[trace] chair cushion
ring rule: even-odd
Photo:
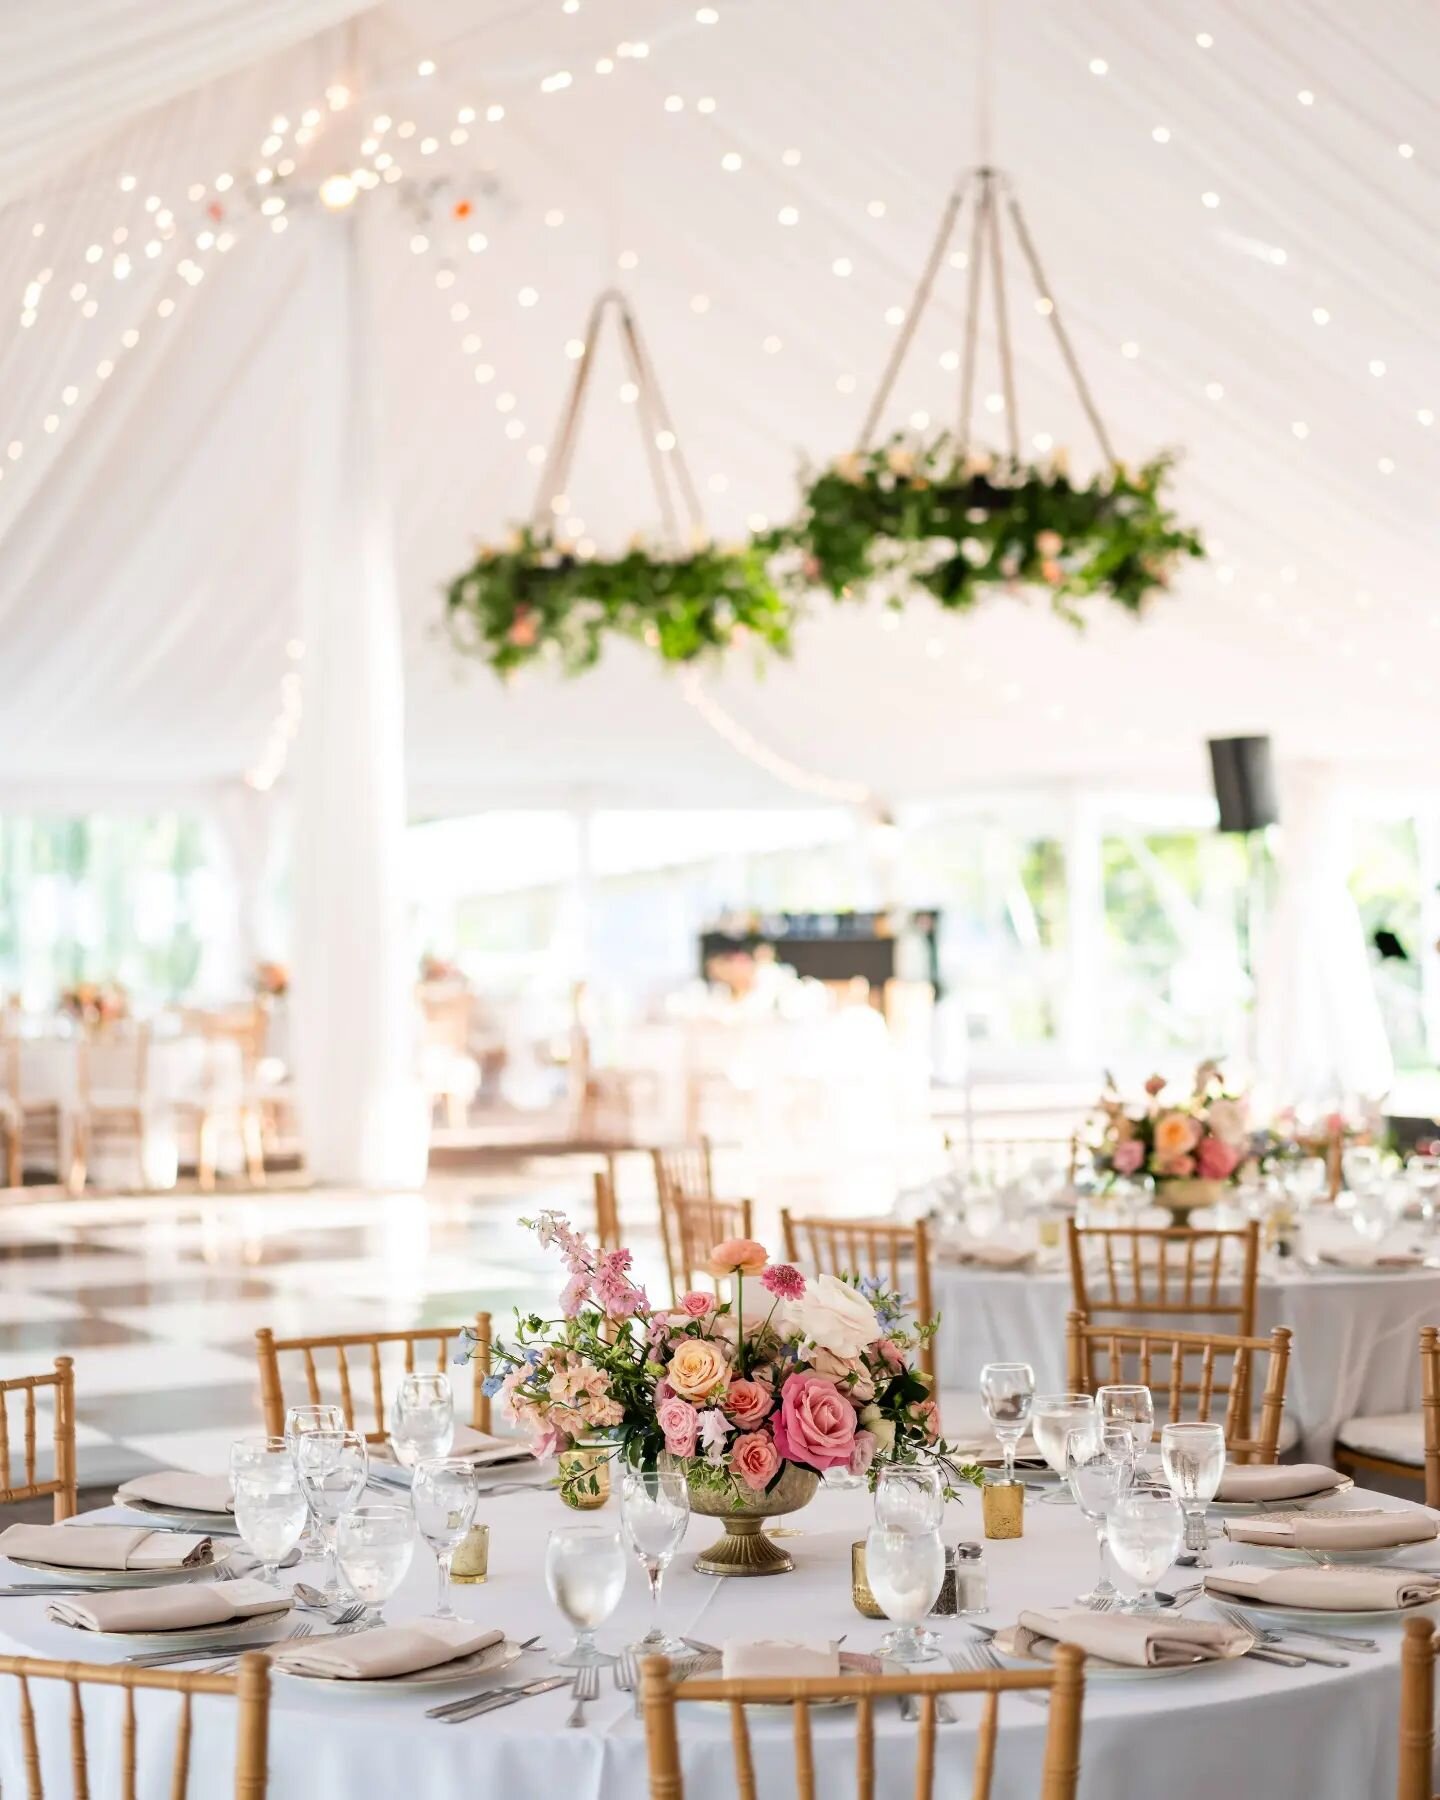
[[[1424,1467],[1424,1434],[1422,1414],[1415,1412],[1352,1418],[1341,1425],[1335,1439],[1338,1447],[1418,1468]]]

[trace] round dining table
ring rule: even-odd
[[[1400,1624],[1351,1626],[1379,1643],[1378,1653],[1349,1654],[1347,1667],[1285,1667],[1242,1658],[1165,1675],[1090,1678],[1083,1707],[1081,1800],[1212,1800],[1225,1796],[1350,1800],[1393,1793],[1396,1775]],[[572,1699],[564,1687],[453,1726],[427,1717],[425,1709],[481,1686],[369,1689],[275,1675],[272,1692],[269,1800],[446,1800],[563,1795],[569,1800],[641,1800],[648,1790],[644,1733],[631,1696],[606,1675],[581,1728],[565,1728]],[[698,1575],[691,1561],[716,1533],[715,1522],[696,1516],[664,1586],[664,1620],[671,1630],[716,1646],[733,1637],[845,1638],[849,1650],[873,1649],[884,1629],[851,1606],[850,1545],[868,1529],[872,1502],[864,1489],[825,1490],[789,1521],[795,1572],[758,1581]],[[543,1572],[546,1534],[577,1519],[551,1491],[488,1497],[481,1506],[491,1533],[489,1582],[451,1590],[460,1613],[517,1641],[543,1636],[500,1680],[518,1682],[556,1673],[549,1657],[569,1641],[569,1628],[547,1597]],[[1095,1529],[1070,1505],[1027,1500],[1023,1538],[986,1544],[991,1626],[1013,1623],[1020,1608],[1062,1605],[1094,1579]],[[58,1658],[117,1659],[125,1646],[50,1622],[42,1598],[0,1598],[0,1651]],[[726,1711],[698,1705],[680,1709],[686,1800],[730,1800],[735,1788]],[[1003,1701],[993,1800],[1037,1800],[1047,1713],[1013,1695]],[[221,1698],[195,1702],[191,1800],[230,1800],[234,1709]],[[166,1797],[177,1700],[171,1693],[138,1693],[141,1800]],[[85,1698],[95,1800],[117,1797],[122,1695],[100,1688]],[[855,1714],[842,1707],[812,1714],[819,1791],[853,1792]],[[968,1793],[981,1701],[964,1695],[939,1735],[936,1794]],[[910,1796],[917,1731],[888,1703],[876,1711],[877,1794]],[[750,1716],[760,1794],[793,1793],[792,1732],[785,1714],[761,1709]],[[68,1767],[69,1697],[64,1683],[31,1683],[45,1765],[56,1781]],[[617,1649],[642,1634],[649,1611],[645,1578],[634,1565],[618,1609],[598,1633],[601,1648]],[[24,1794],[15,1682],[0,1678],[0,1789]],[[388,1619],[421,1617],[434,1601],[434,1565],[420,1545]],[[946,1508],[946,1541],[981,1539],[978,1494]],[[974,1641],[964,1619],[932,1620],[947,1648]],[[1434,1544],[1405,1552],[1418,1567],[1437,1563]],[[1362,1506],[1377,1501],[1356,1489],[1331,1504]],[[619,1525],[618,1500],[590,1518]],[[23,1573],[0,1559],[0,1581]],[[1162,1588],[1194,1578],[1174,1569]],[[91,1519],[133,1517],[111,1508]]]

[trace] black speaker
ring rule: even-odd
[[[1221,832],[1249,833],[1276,823],[1278,818],[1268,737],[1238,737],[1208,740],[1214,789],[1219,808]]]

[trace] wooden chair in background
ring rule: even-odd
[[[904,1295],[912,1307],[917,1321],[926,1322],[934,1318],[928,1230],[923,1219],[911,1225],[887,1221],[868,1221],[796,1216],[781,1209],[782,1232],[787,1260],[805,1264],[818,1273],[877,1278],[893,1291]],[[930,1377],[933,1392],[938,1371],[934,1333],[922,1343],[918,1355],[919,1367]]]
[[[662,1203],[668,1198],[695,1199],[715,1197],[712,1143],[703,1135],[692,1143],[665,1149],[653,1149],[651,1153],[658,1196]]]
[[[83,1190],[86,1174],[82,1131],[73,1104],[79,1093],[78,1046],[68,1046],[71,1056],[77,1059],[72,1065],[73,1082],[65,1083],[68,1099],[52,1091],[31,1095],[39,1070],[33,1066],[38,1059],[50,1060],[54,1046],[31,1043],[15,1035],[5,1042],[4,1081],[17,1132],[7,1145],[7,1184],[21,1186],[25,1165],[52,1168],[72,1195]]]
[[[1397,1800],[1433,1800],[1435,1662],[1438,1641],[1433,1618],[1412,1617],[1406,1620],[1401,1656],[1401,1679],[1399,1721],[1399,1750]]]
[[[616,1164],[613,1156],[607,1156],[605,1168],[594,1173],[595,1235],[601,1249],[610,1250],[621,1248],[621,1234],[618,1210]]]
[[[1071,1219],[1067,1224],[1074,1308],[1096,1322],[1111,1318],[1117,1322],[1143,1324],[1148,1316],[1207,1318],[1242,1336],[1254,1335],[1259,1249],[1259,1223],[1252,1220],[1240,1229],[1080,1227]]]
[[[151,1028],[144,1022],[117,1030],[116,1036],[82,1037],[78,1042],[80,1155],[87,1166],[95,1162],[98,1153],[121,1148],[134,1149],[139,1189],[150,1187],[149,1157],[151,1117],[149,1053]]]
[[[196,1695],[234,1698],[238,1706],[233,1800],[266,1800],[268,1773],[269,1665],[267,1657],[254,1651],[241,1657],[236,1676],[141,1668],[121,1663],[62,1662],[22,1656],[0,1656],[0,1677],[14,1677],[19,1685],[19,1732],[26,1767],[28,1800],[47,1800],[30,1683],[53,1681],[69,1688],[70,1795],[82,1800],[91,1792],[82,1691],[87,1688],[118,1687],[125,1691],[119,1760],[123,1800],[132,1800],[137,1792],[137,1745],[136,1690],[157,1690],[181,1694],[169,1792],[178,1797],[197,1790],[198,1782],[191,1782],[192,1701]],[[108,1793],[116,1760],[113,1753],[97,1759],[96,1780]],[[158,1782],[146,1782],[145,1793],[159,1792]]]
[[[695,1286],[715,1245],[727,1239],[753,1237],[753,1204],[749,1199],[729,1201],[705,1197],[686,1198],[673,1194],[667,1199],[662,1198],[660,1207],[661,1239],[674,1301]]]
[[[1064,1169],[1067,1181],[1074,1182],[1080,1151],[1078,1132],[1065,1137],[1000,1138],[969,1134],[961,1138],[947,1131],[943,1136],[944,1148],[967,1176],[1000,1184],[1021,1179],[1042,1160]]]
[[[1157,1425],[1163,1408],[1167,1420],[1210,1420],[1216,1400],[1223,1397],[1225,1408],[1223,1420],[1228,1457],[1235,1463],[1277,1461],[1292,1332],[1277,1326],[1267,1338],[1140,1327],[1091,1324],[1082,1313],[1071,1311],[1067,1320],[1067,1381],[1072,1392],[1093,1393],[1100,1384],[1137,1382],[1151,1388],[1157,1400]],[[1258,1432],[1251,1433],[1251,1401],[1254,1358],[1267,1356]],[[1216,1363],[1229,1359],[1228,1377]]]
[[[918,1800],[931,1800],[936,1791],[936,1704],[939,1696],[971,1693],[984,1696],[969,1792],[972,1800],[990,1800],[998,1737],[1000,1696],[1008,1692],[1046,1691],[1050,1696],[1044,1756],[1037,1800],[1074,1800],[1078,1787],[1084,1677],[1082,1652],[1064,1644],[1055,1650],[1053,1665],[1045,1669],[871,1676],[848,1674],[835,1678],[756,1678],[736,1681],[705,1677],[677,1683],[666,1660],[647,1656],[642,1665],[642,1688],[651,1800],[685,1800],[676,1704],[692,1701],[725,1704],[729,1707],[736,1793],[740,1800],[756,1800],[757,1790],[746,1711],[747,1704],[792,1703],[795,1768],[795,1800],[815,1800],[818,1791],[811,1732],[810,1705],[842,1696],[855,1702],[856,1800],[873,1800],[877,1792],[874,1717],[875,1702],[911,1694],[919,1700],[913,1792]],[[955,1771],[947,1765],[946,1792],[956,1792]]]
[[[1425,1505],[1440,1510],[1440,1329],[1428,1325],[1419,1331],[1420,1380],[1422,1399],[1420,1412],[1354,1418],[1343,1422],[1336,1436],[1333,1456],[1336,1468],[1352,1476],[1364,1471],[1377,1472],[1396,1480],[1423,1481]]]
[[[77,1510],[77,1490],[73,1362],[69,1356],[56,1357],[52,1373],[0,1380],[0,1505],[53,1496],[53,1516],[57,1523],[74,1516]],[[50,1480],[38,1480],[38,1432],[37,1395],[49,1392],[54,1395],[53,1444],[53,1470]],[[24,1395],[22,1434],[24,1477],[18,1484],[12,1480],[12,1447],[7,1398],[12,1394]]]
[[[333,1397],[322,1392],[315,1351],[336,1351],[339,1403],[349,1429],[359,1431],[348,1351],[368,1350],[368,1373],[374,1427],[362,1431],[368,1443],[382,1443],[388,1435],[389,1418],[384,1385],[383,1345],[402,1345],[404,1373],[415,1372],[417,1345],[435,1346],[435,1371],[445,1373],[451,1363],[451,1347],[462,1338],[465,1328],[458,1326],[277,1340],[268,1327],[255,1332],[265,1430],[271,1436],[283,1436],[287,1404],[320,1404]],[[483,1381],[491,1370],[491,1315],[481,1311],[470,1329],[477,1345],[472,1360],[474,1376],[471,1416],[472,1428],[489,1434],[491,1427],[491,1401],[483,1392]],[[282,1380],[280,1357],[293,1353],[303,1357],[305,1401],[287,1403]]]

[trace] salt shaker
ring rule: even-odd
[[[954,1563],[956,1583],[956,1612],[961,1615],[983,1613],[988,1610],[988,1567],[980,1544],[963,1542],[956,1545]]]

